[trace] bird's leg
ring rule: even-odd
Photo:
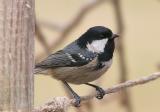
[[[63,82],[65,85],[69,90],[75,99],[76,101],[75,102],[75,106],[78,107],[80,106],[81,99],[79,95],[75,92],[73,90],[66,81],[63,81]]]
[[[105,91],[100,87],[93,84],[87,83],[85,83],[85,84],[95,88],[98,93],[97,94],[96,98],[98,99],[102,99],[104,97],[105,93]]]

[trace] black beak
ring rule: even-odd
[[[113,34],[112,37],[114,39],[119,37],[119,35],[117,34]]]

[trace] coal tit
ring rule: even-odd
[[[74,97],[76,101],[75,106],[79,106],[80,102],[80,96],[78,96],[68,84],[69,81],[69,83],[78,84],[85,84],[94,87],[98,93],[97,96],[98,99],[102,99],[104,95],[105,94],[103,89],[95,85],[88,83],[97,79],[106,72],[111,65],[112,63],[112,59],[115,47],[115,44],[114,39],[119,36],[117,34],[113,34],[111,30],[105,27],[101,26],[96,26],[89,29],[82,35],[76,40],[67,46],[63,49],[58,51],[55,53],[50,55],[45,59],[41,62],[35,65],[35,73],[45,73],[42,71],[47,71],[48,75],[49,74],[54,78],[62,81],[71,92]]]

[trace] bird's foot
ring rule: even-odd
[[[101,88],[97,86],[96,89],[97,93],[98,91],[96,98],[99,99],[103,99],[104,95],[105,95],[105,91]]]
[[[98,99],[102,99],[104,97],[105,93],[105,91],[100,87],[96,85],[88,83],[85,83],[85,84],[95,88],[97,92],[97,94],[96,98]]]
[[[76,107],[80,107],[81,100],[80,96],[79,96],[76,94],[74,94],[74,100],[75,98],[74,106]]]
[[[81,98],[80,97],[78,94],[76,94],[66,81],[63,81],[63,82],[68,89],[69,89],[73,96],[75,100],[74,104],[76,108],[77,107],[80,107]]]

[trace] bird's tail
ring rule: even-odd
[[[47,68],[43,68],[37,67],[34,69],[34,74],[46,74],[46,71],[45,73],[46,69]]]

